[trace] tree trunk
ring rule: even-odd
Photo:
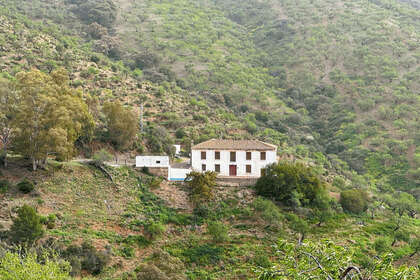
[[[8,167],[7,154],[7,146],[8,145],[4,144],[4,167],[6,168]]]
[[[396,239],[394,238],[392,243],[391,246],[394,246],[396,242]]]
[[[33,157],[32,161],[33,171],[36,171],[37,169],[37,163],[35,159]]]

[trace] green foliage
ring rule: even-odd
[[[373,245],[374,248],[377,253],[380,254],[380,255],[390,251],[391,245],[391,241],[386,237],[380,237],[376,239]]]
[[[116,19],[117,15],[117,7],[113,1],[114,0],[104,0],[106,1],[94,0],[83,1],[77,0],[69,1],[77,5],[75,9],[76,14],[84,21],[89,24],[95,22],[100,24],[106,27],[111,28]]]
[[[155,250],[146,264],[142,264],[139,268],[135,269],[138,271],[137,276],[137,280],[148,280],[146,279],[155,280],[183,280],[187,278],[182,273],[185,269],[184,264],[177,258],[162,250]]]
[[[24,179],[24,180],[18,183],[17,186],[19,190],[20,191],[26,194],[32,192],[35,188],[34,183],[28,180],[29,179]]]
[[[25,204],[17,210],[17,217],[13,219],[13,223],[10,230],[10,234],[11,238],[14,243],[22,244],[31,245],[40,238],[44,235],[44,231],[42,227],[41,220],[35,209]]]
[[[90,139],[92,134],[94,125],[92,117],[88,111],[88,107],[81,97],[81,93],[69,87],[69,79],[68,74],[65,69],[60,68],[52,72],[48,75],[37,70],[32,70],[28,72],[21,72],[17,74],[17,80],[16,84],[18,99],[15,127],[17,132],[14,139],[14,148],[16,152],[31,159],[35,171],[39,165],[45,166],[48,154],[54,153],[59,157],[67,158],[75,153],[75,143],[78,139],[82,142]]]
[[[120,150],[124,150],[130,147],[133,142],[137,132],[137,119],[133,111],[129,109],[125,108],[118,102],[112,102],[114,103],[106,102],[103,107],[103,111],[105,115],[108,132],[108,140],[113,144]]]
[[[280,241],[277,246],[276,266],[269,268],[263,270],[259,269],[259,275],[258,279],[263,280],[288,279],[301,280],[308,279],[307,271],[310,271],[310,276],[322,279],[353,279],[356,277],[363,279],[367,274],[372,279],[414,279],[419,276],[419,272],[417,268],[404,266],[396,267],[392,265],[393,259],[393,255],[385,255],[381,258],[374,259],[371,266],[364,268],[359,268],[352,263],[354,252],[346,248],[336,245],[331,241],[326,240],[321,242],[306,242],[302,245],[298,245],[284,241]]]
[[[300,163],[296,163],[280,162],[280,163],[270,165],[264,169],[264,175],[257,180],[256,188],[257,194],[271,198],[282,202],[294,207],[305,206],[323,207],[327,198],[324,184],[315,173],[313,169]]]
[[[348,190],[341,192],[340,197],[340,203],[345,211],[351,212],[352,213],[359,214],[366,211],[368,207],[368,196],[366,192],[362,190],[358,189],[351,189],[353,190]]]
[[[274,225],[278,225],[281,224],[281,223],[284,218],[279,209],[272,201],[258,197],[253,201],[252,205],[255,209],[265,221],[269,223]]]
[[[33,253],[21,254],[8,251],[0,257],[0,279],[5,280],[70,280],[69,274],[70,268],[70,264],[58,259],[57,256],[45,253],[40,255]]]
[[[228,226],[221,222],[216,221],[212,221],[208,223],[207,227],[207,231],[209,235],[211,235],[213,241],[217,243],[220,243],[225,242],[229,240],[228,230]]]
[[[154,240],[163,235],[166,229],[164,225],[158,222],[151,222],[147,224],[146,224],[144,229],[146,234],[149,239],[150,240]]]
[[[106,266],[109,261],[109,255],[105,252],[99,251],[89,243],[85,241],[81,246],[73,245],[70,246],[64,250],[63,255],[68,261],[72,264],[73,270],[72,274],[77,275],[78,272],[80,272],[80,269],[85,270],[94,275],[100,274]]]
[[[1,180],[0,181],[0,193],[6,193],[9,189],[11,186],[10,182],[8,180],[4,179],[3,179]]]
[[[216,185],[216,180],[217,174],[211,171],[207,171],[203,173],[194,171],[191,171],[187,176],[185,180],[186,183],[190,189],[190,197],[192,202],[197,205],[204,202],[210,201],[214,196],[214,192],[213,190]]]

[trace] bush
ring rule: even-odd
[[[260,213],[261,217],[267,222],[273,224],[279,224],[283,218],[283,216],[278,208],[272,201],[264,199],[260,197],[259,197],[253,201],[252,206],[256,211]]]
[[[209,222],[208,225],[207,230],[208,234],[210,234],[213,240],[213,241],[218,243],[227,241],[229,239],[228,232],[228,226],[227,226],[221,222],[216,221],[214,222]]]
[[[166,230],[164,225],[158,222],[152,222],[148,224],[147,224],[144,229],[145,229],[145,233],[146,233],[149,240],[154,240],[162,235],[165,231]]]
[[[74,274],[81,270],[85,270],[93,275],[97,275],[102,272],[106,265],[109,261],[109,255],[103,251],[99,251],[89,243],[85,241],[81,246],[72,245],[67,248],[63,253],[63,257],[71,262],[73,269]],[[74,258],[76,257],[81,261],[78,261]]]
[[[353,190],[349,190],[341,192],[340,199],[340,203],[344,210],[351,213],[358,214],[359,214],[367,210],[368,206],[368,201],[367,197],[368,197],[366,192],[362,190],[358,189],[351,189]]]
[[[24,180],[17,184],[18,189],[23,193],[27,194],[28,193],[32,192],[34,189],[35,188],[33,183],[26,179],[24,179]]]
[[[48,229],[53,229],[55,227],[56,215],[52,214],[51,214],[47,216],[42,216],[40,219],[41,223],[47,226]]]
[[[30,245],[43,236],[44,232],[41,222],[41,218],[37,213],[35,209],[25,204],[17,210],[18,216],[13,220],[13,224],[10,230],[10,234],[13,242],[21,244],[25,244]]]
[[[9,181],[5,179],[1,180],[0,181],[0,193],[6,193],[9,189],[11,185]]]
[[[328,199],[325,188],[325,184],[318,178],[313,169],[300,163],[279,162],[281,163],[271,165],[264,169],[263,168],[265,175],[259,178],[256,185],[257,194],[267,197],[272,198],[287,204],[296,208],[302,206],[324,207],[328,204],[325,203]]]
[[[197,205],[204,202],[211,200],[214,196],[213,190],[216,185],[216,181],[217,173],[211,171],[207,171],[203,173],[194,171],[190,172],[185,179],[187,185],[191,188],[190,197],[193,203]]]
[[[183,272],[185,269],[185,267],[181,260],[176,257],[172,256],[168,253],[164,251],[160,250],[154,251],[148,264],[141,265],[138,269],[137,279],[142,280],[148,280],[146,279],[157,280],[161,279],[170,280],[181,280],[186,279]]]
[[[380,237],[376,239],[373,245],[375,250],[378,254],[382,254],[386,252],[390,252],[391,250],[391,243],[388,237]]]

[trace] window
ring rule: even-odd
[[[201,152],[201,159],[204,160],[206,159],[206,152],[204,151],[205,152]]]
[[[221,152],[217,151],[215,153],[215,158],[216,160],[220,160],[220,153]]]
[[[217,164],[215,166],[215,172],[220,173],[220,166],[221,165]]]
[[[232,162],[236,162],[236,152],[230,152],[230,161]]]
[[[156,164],[160,164],[162,162],[160,161],[156,161]]]
[[[251,160],[252,156],[252,153],[250,152],[246,152],[246,160]]]
[[[252,167],[251,169],[251,165],[246,165],[246,173],[251,173]]]
[[[260,157],[261,160],[266,160],[266,152],[261,152]]]
[[[203,172],[206,171],[206,165],[204,164],[202,164],[202,170]]]

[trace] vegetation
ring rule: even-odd
[[[284,241],[280,241],[278,245],[278,266],[261,271],[258,279],[264,280],[275,279],[308,279],[306,274],[309,270],[311,275],[324,279],[351,279],[355,277],[365,280],[367,276],[371,279],[380,279],[384,278],[391,279],[397,278],[402,279],[413,279],[417,276],[415,267],[408,268],[404,266],[395,269],[391,264],[393,259],[392,255],[384,255],[381,259],[377,258],[370,267],[364,270],[354,266],[351,262],[353,252],[345,248],[336,245],[327,240],[319,244],[317,243],[308,242],[303,245],[296,246],[295,244]]]
[[[50,270],[64,279],[87,274],[95,279],[272,279],[340,278],[347,270],[347,278],[399,278],[417,279],[420,247],[418,218],[420,193],[419,80],[419,6],[416,0],[301,0],[159,0],[105,0],[0,0],[0,235],[3,259],[27,273],[25,255],[15,255],[13,245],[42,247],[58,252],[66,261],[51,256],[51,264],[39,253],[29,265],[31,271]],[[162,183],[160,179],[127,167],[114,168],[102,166],[110,157],[105,148],[115,156],[131,157],[137,153],[174,154],[173,143],[182,144],[186,156],[192,143],[220,137],[232,139],[258,139],[278,145],[278,156],[286,161],[269,167],[255,188],[216,186],[213,173],[192,173],[185,185]],[[36,184],[36,192],[24,196],[15,190],[31,191],[30,184],[19,184],[23,177]],[[72,160],[75,156],[96,162],[102,169],[85,165],[83,160]]]
[[[327,198],[325,192],[325,185],[314,172],[311,168],[299,163],[294,164],[286,162],[279,162],[281,163],[271,165],[263,170],[264,175],[259,179],[256,185],[257,194],[275,199],[286,204],[294,207],[307,206],[325,207],[325,201]]]
[[[211,171],[207,171],[203,173],[194,171],[191,171],[187,176],[185,180],[186,184],[190,187],[190,197],[192,202],[196,205],[210,201],[214,196],[214,190],[213,190],[216,185],[216,180],[217,174]]]
[[[10,235],[13,242],[20,244],[32,244],[44,235],[44,231],[41,222],[41,218],[37,213],[35,209],[28,205],[24,205],[18,209],[17,213],[17,217],[13,220],[13,224],[10,230]]]
[[[340,197],[340,203],[345,211],[347,211],[353,213],[359,214],[367,210],[368,208],[368,196],[366,192],[362,190],[358,189],[352,189],[354,190],[349,190],[341,192]]]
[[[38,255],[34,253],[21,254],[17,253],[7,252],[0,257],[0,278],[6,280],[66,280],[70,279],[69,274],[70,267],[69,263],[58,260],[57,256],[53,256],[46,254],[42,255]],[[42,258],[43,262],[39,262],[39,258]]]

